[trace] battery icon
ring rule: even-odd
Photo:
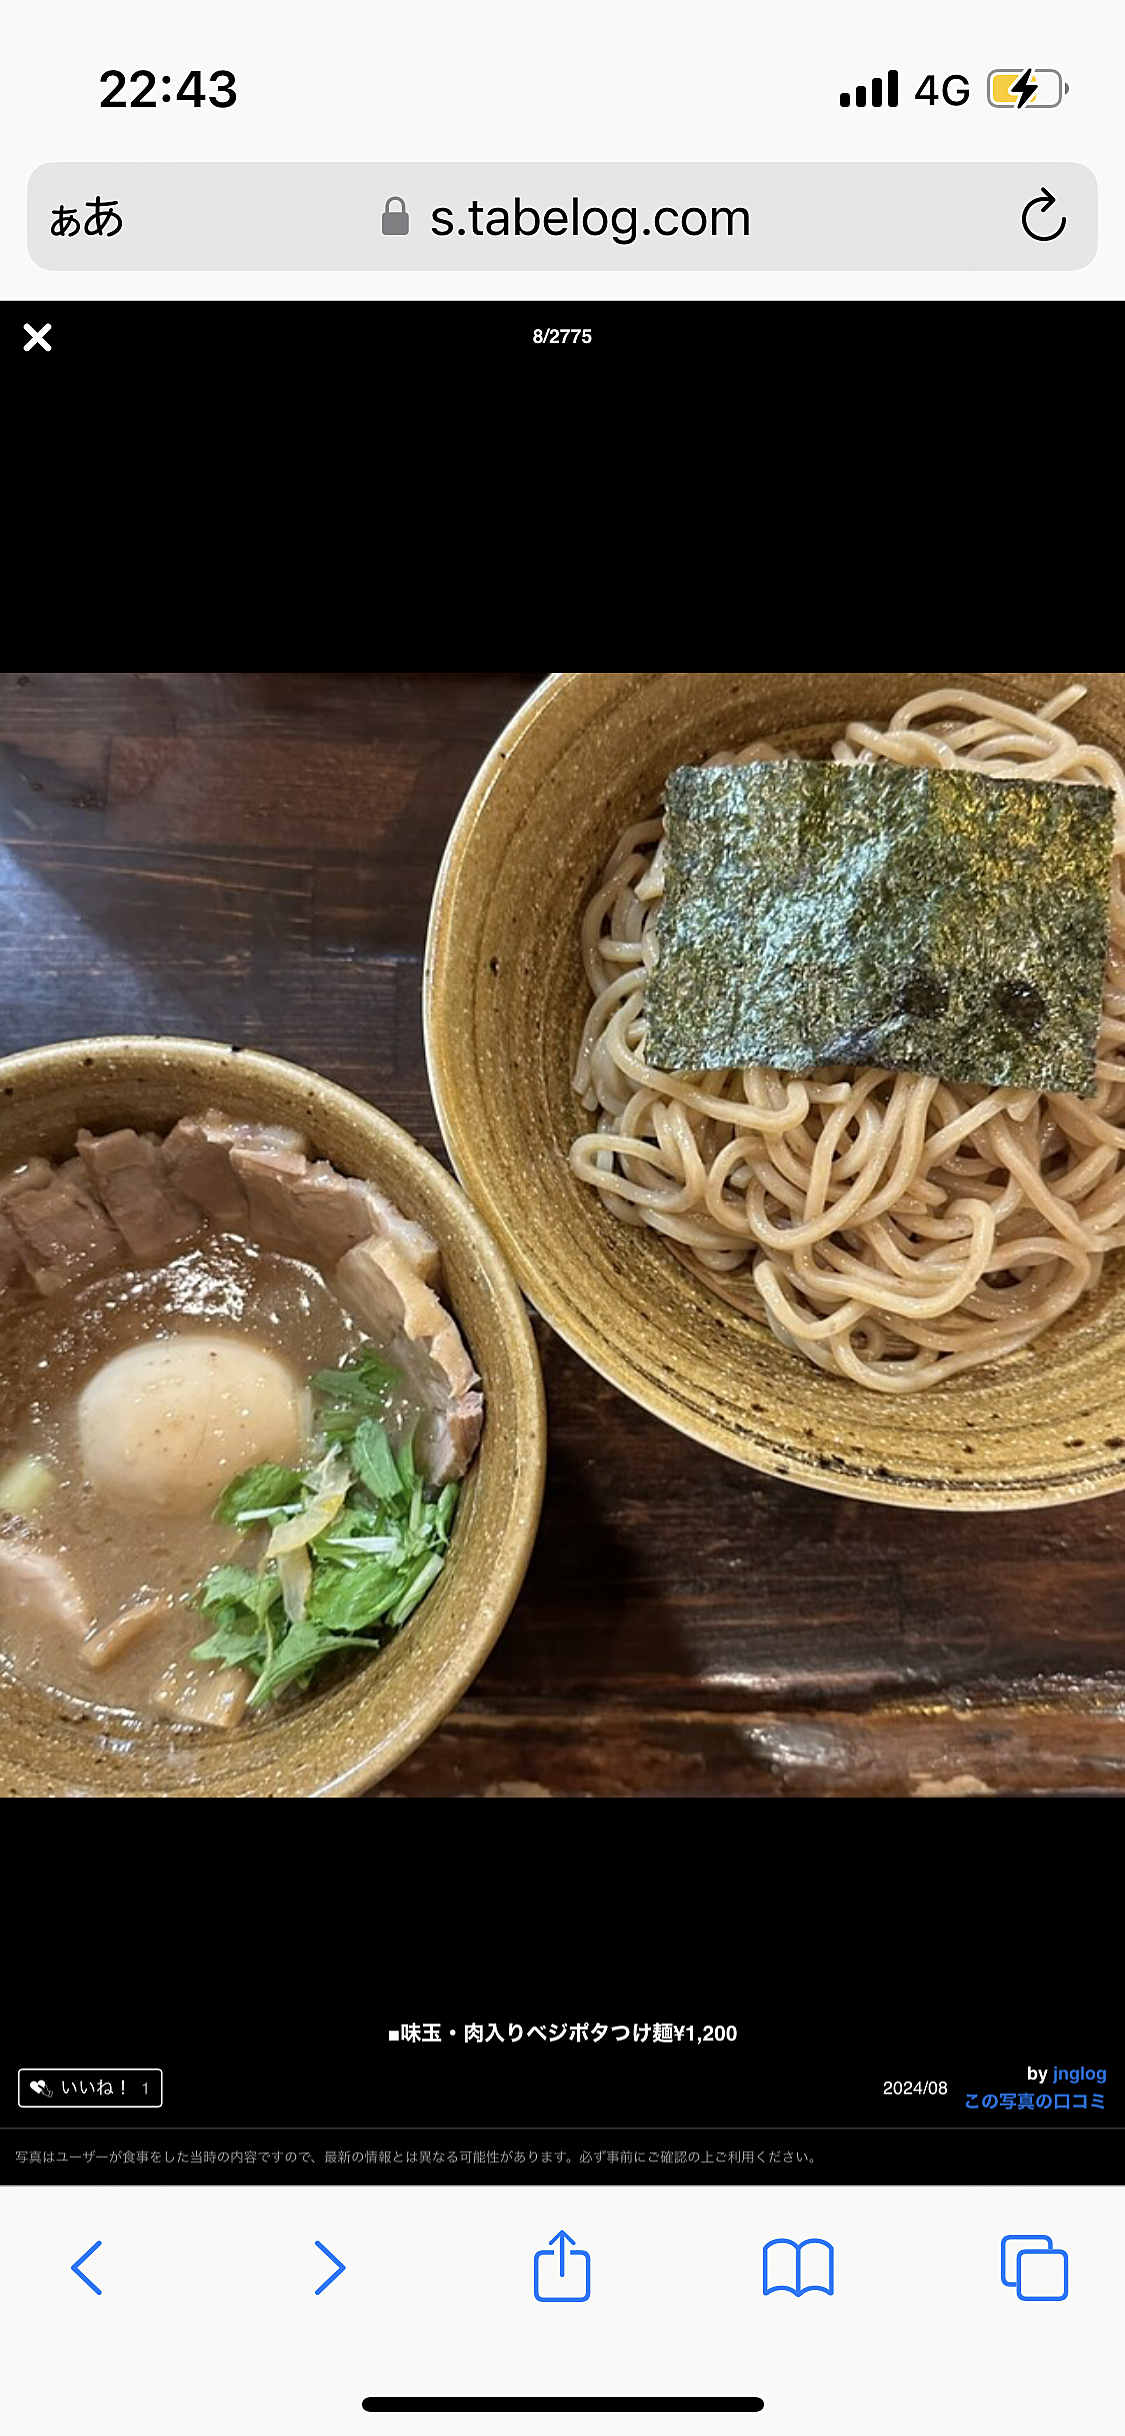
[[[1058,105],[1069,86],[1064,83],[1058,71],[995,71],[990,74],[988,85],[988,97],[991,105],[1004,108],[1043,107],[1051,108]]]

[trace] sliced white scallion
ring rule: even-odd
[[[360,1554],[379,1554],[393,1552],[399,1548],[400,1542],[397,1537],[365,1537],[357,1534],[342,1538],[324,1538],[324,1547]]]
[[[48,1465],[35,1455],[17,1457],[0,1478],[0,1512],[24,1518],[29,1517],[43,1505],[56,1484],[56,1475]]]
[[[245,1524],[272,1520],[278,1512],[291,1516],[299,1514],[303,1509],[297,1502],[274,1508],[248,1509],[241,1512],[238,1519],[240,1524]]]

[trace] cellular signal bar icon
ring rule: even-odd
[[[898,107],[898,72],[893,70],[888,73],[886,98],[887,106]],[[870,98],[872,107],[880,107],[883,103],[883,78],[873,77],[870,83]],[[868,94],[867,87],[861,83],[855,89],[854,97],[855,105],[861,108],[867,106]],[[840,95],[840,107],[851,106],[852,96],[845,90]]]

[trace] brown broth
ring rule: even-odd
[[[208,1232],[180,1256],[158,1267],[121,1271],[47,1298],[17,1290],[0,1295],[0,1473],[18,1456],[33,1455],[49,1465],[56,1483],[30,1522],[47,1548],[62,1560],[90,1610],[92,1627],[107,1624],[145,1596],[188,1593],[219,1562],[256,1560],[262,1542],[202,1515],[183,1515],[126,1506],[94,1488],[84,1475],[76,1413],[78,1394],[105,1361],[129,1346],[178,1333],[240,1335],[286,1362],[302,1389],[315,1370],[332,1367],[370,1339],[351,1319],[318,1269],[230,1234]],[[82,1635],[61,1627],[22,1630],[0,1613],[0,1656],[21,1678],[107,1716],[167,1716],[153,1705],[153,1692],[166,1666],[206,1637],[209,1627],[199,1614],[179,1604],[96,1673],[82,1658]],[[392,1438],[416,1416],[404,1403],[387,1414]]]

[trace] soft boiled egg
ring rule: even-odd
[[[248,1467],[263,1460],[287,1462],[300,1452],[305,1434],[305,1399],[287,1365],[273,1354],[242,1339],[209,1333],[178,1335],[141,1344],[115,1356],[94,1373],[80,1396],[78,1410],[80,1439],[86,1476],[103,1494],[123,1504],[183,1514],[207,1512],[229,1482]]]

